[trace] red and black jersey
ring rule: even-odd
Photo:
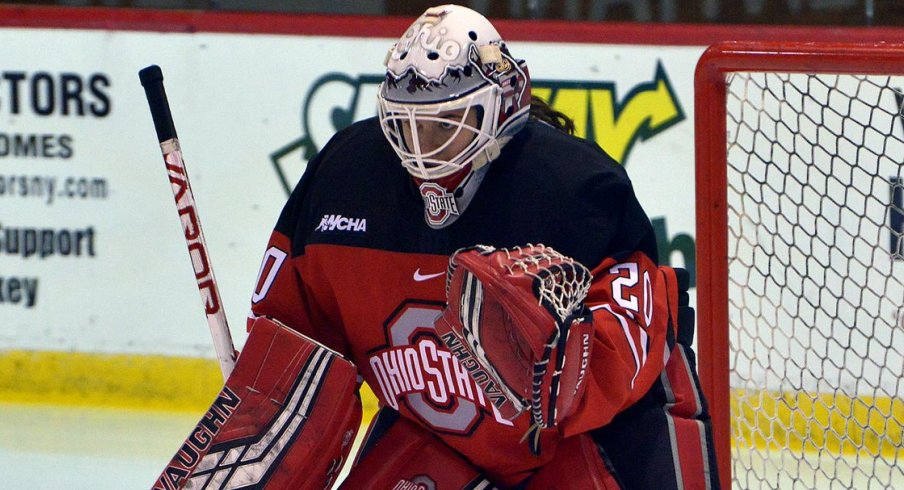
[[[461,217],[443,229],[432,229],[425,223],[422,199],[381,132],[377,119],[368,119],[339,132],[310,163],[286,205],[271,237],[253,299],[253,314],[272,316],[350,357],[381,402],[423,425],[500,483],[515,483],[553,456],[559,438],[601,427],[641,397],[661,372],[670,348],[665,306],[654,301],[656,246],[652,225],[637,200],[625,170],[594,144],[565,134],[543,123],[531,122],[505,146],[500,157],[491,164],[478,191]],[[593,312],[596,331],[587,391],[577,412],[556,428],[543,432],[540,455],[534,455],[521,439],[529,427],[526,413],[512,423],[502,420],[468,374],[437,337],[432,326],[445,305],[445,273],[449,256],[458,248],[479,244],[510,247],[530,243],[543,243],[585,264],[595,275],[586,304]]]

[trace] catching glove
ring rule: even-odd
[[[530,245],[503,250],[481,245],[458,250],[450,259],[446,287],[448,304],[436,327],[447,346],[469,370],[503,418],[511,420],[528,410],[531,418],[532,449],[538,453],[539,429],[552,427],[573,412],[584,390],[584,379],[592,347],[593,329],[589,314],[584,312],[583,303],[591,282],[591,272],[581,264],[549,247]]]

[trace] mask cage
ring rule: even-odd
[[[426,180],[435,180],[455,173],[471,162],[490,144],[494,141],[500,100],[498,87],[490,85],[468,95],[452,101],[428,104],[397,103],[386,100],[382,95],[379,99],[379,114],[382,129],[391,145],[400,158],[402,164],[412,176]],[[434,131],[448,128],[448,136],[441,141],[434,139],[424,140],[418,132],[418,125],[433,125]],[[454,155],[450,156],[441,155],[461,134],[473,134],[471,141]],[[476,124],[472,125],[466,122],[471,113],[476,113]],[[460,117],[450,118],[444,116],[453,111],[462,111]]]

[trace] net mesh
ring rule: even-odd
[[[902,166],[904,162],[904,77],[738,72],[729,75],[727,87],[729,320],[733,484],[738,488],[893,488],[904,483],[904,263],[904,211],[902,207]]]

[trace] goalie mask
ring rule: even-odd
[[[421,194],[425,201],[425,216],[429,225],[438,228],[448,225],[464,210],[482,179],[487,163],[498,157],[502,148],[527,121],[530,108],[530,83],[525,61],[512,58],[499,34],[489,21],[477,12],[457,5],[445,5],[429,9],[417,19],[390,51],[386,58],[387,73],[378,93],[379,113],[382,130],[406,169],[419,185]]]

